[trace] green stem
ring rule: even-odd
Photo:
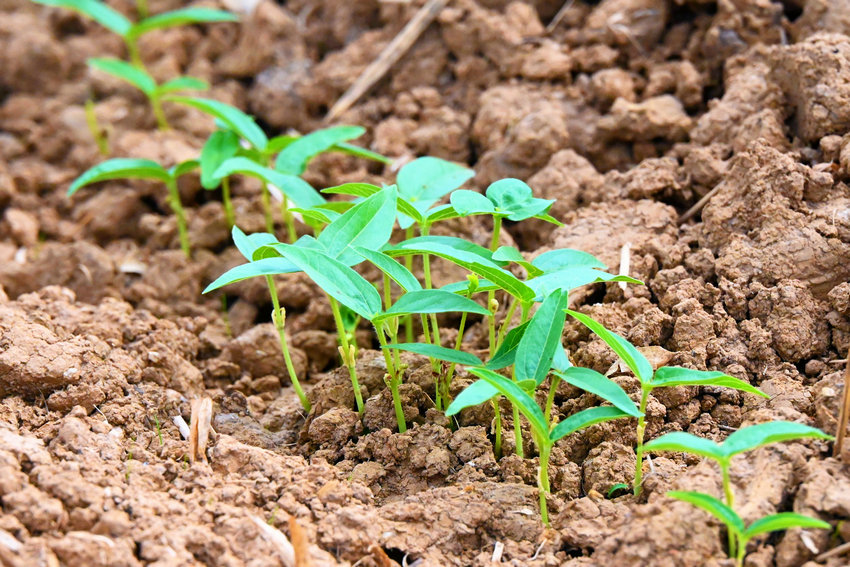
[[[336,326],[342,353],[343,360],[348,369],[359,415],[363,415],[363,402],[359,384],[356,372],[356,361],[349,343],[339,308],[338,302],[332,297],[328,295]]]
[[[723,489],[727,505],[734,509],[735,498],[732,489],[730,475],[730,462],[726,462],[720,461],[719,464],[721,469]],[[727,528],[728,535],[729,553],[730,557],[737,555],[742,561],[744,549],[736,550],[736,540],[735,535],[731,529]]]
[[[487,302],[487,308],[492,312],[488,318],[489,336],[489,351],[491,358],[496,351],[497,346],[496,337],[496,310],[493,306],[495,298],[495,290],[488,291]],[[493,229],[490,247],[490,251],[493,252],[497,249],[500,235],[502,220],[502,216],[493,215]]]
[[[490,400],[494,410],[494,437],[495,435],[494,451],[496,460],[501,459],[502,453],[502,431],[500,407],[499,403],[500,395],[498,395]]]
[[[450,389],[456,365],[453,361],[449,366],[444,382],[446,405],[450,404]],[[464,332],[467,316],[467,312],[462,313],[454,349],[459,352],[462,344],[463,332]]]
[[[545,410],[545,414],[550,430],[552,429],[552,409],[557,388],[561,380],[561,378],[553,374],[550,380],[550,387],[547,397]]]
[[[648,398],[651,388],[642,384],[641,386],[640,415],[638,419],[636,434],[637,438],[636,457],[636,464],[633,490],[635,497],[640,496],[642,485],[642,473],[643,451],[643,446],[645,430],[645,414]]]
[[[737,549],[736,556],[736,567],[744,567],[744,560],[746,552],[747,541],[742,538],[740,540],[730,539],[732,541],[736,544]]]
[[[235,224],[235,214],[231,198],[231,191],[229,177],[224,177],[222,180],[222,200],[228,229],[232,229]]]
[[[515,454],[520,457],[524,457],[523,443],[521,426],[519,408],[515,405],[513,405],[513,418],[515,442]]]
[[[548,465],[551,449],[551,444],[545,442],[540,444],[539,459],[538,482],[541,520],[548,528],[549,524],[548,511],[546,497],[550,490],[548,470]]]
[[[505,319],[503,320],[498,332],[496,335],[496,348],[499,348],[508,333],[508,327],[511,323],[511,319],[513,319],[516,312],[516,308],[519,307],[519,300],[515,297],[511,299],[511,303],[508,307],[508,311],[505,315]]]
[[[185,212],[182,205],[176,178],[172,178],[166,184],[169,191],[169,203],[176,217],[179,238],[181,247],[187,258],[191,259],[191,250],[188,236],[188,232]]]
[[[85,108],[86,120],[90,131],[98,147],[99,152],[104,156],[108,156],[109,152],[109,142],[105,131],[99,124],[96,113],[94,100],[90,98],[86,101]]]
[[[131,64],[140,69],[146,71],[145,67],[140,55],[137,43],[136,43],[135,39],[125,39],[126,47],[127,45],[128,54]]]
[[[285,311],[281,309],[276,287],[273,279],[271,275],[267,275],[266,279],[274,309],[273,316],[274,323],[278,333],[281,349],[284,357],[286,368],[293,386],[305,411],[309,412],[311,408],[309,401],[302,389],[292,362],[287,343],[285,332]]]
[[[266,183],[263,181],[261,191],[261,201],[264,213],[266,229],[269,234],[274,234],[274,223],[272,215],[270,199],[270,193]]]
[[[287,229],[288,238],[290,243],[294,243],[297,239],[297,234],[294,222],[294,218],[288,207],[288,199],[284,193],[280,206],[281,211],[284,222]]]
[[[406,342],[414,342],[413,321],[411,314],[404,317],[405,334]],[[413,255],[407,255],[404,259],[404,264],[408,271],[413,272]],[[405,231],[405,239],[410,239],[414,236],[413,228],[412,226]]]
[[[149,98],[152,108],[159,130],[168,130],[170,127],[164,112],[161,101],[158,95],[151,95]]]
[[[385,272],[383,275],[383,285],[384,305],[384,309],[387,310],[390,308],[392,302],[391,299],[390,278]]]
[[[401,378],[398,374],[391,357],[390,349],[386,348],[387,344],[384,334],[383,324],[377,324],[375,327],[377,337],[382,350],[387,367],[388,383],[391,393],[399,431],[400,434],[406,432],[406,422],[401,402],[399,391],[399,387],[401,383]]]

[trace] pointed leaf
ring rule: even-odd
[[[282,172],[294,175],[301,175],[306,169],[309,162],[316,156],[333,148],[336,144],[360,137],[366,132],[365,128],[358,126],[336,126],[315,131],[296,139],[282,150],[277,157],[274,168]]]
[[[232,106],[215,100],[195,97],[168,96],[168,100],[191,106],[214,117],[229,129],[233,131],[252,145],[257,150],[265,150],[268,141],[267,137],[251,116]]]
[[[600,373],[588,368],[576,367],[571,367],[563,372],[554,373],[566,382],[581,389],[596,395],[609,402],[625,413],[633,417],[639,417],[641,413],[635,404],[620,386]]]
[[[120,13],[99,0],[33,0],[39,4],[55,7],[61,7],[75,11],[84,15],[90,18],[111,31],[123,37],[125,36],[132,26],[132,22]]]
[[[71,185],[67,193],[69,197],[82,187],[90,184],[113,179],[144,179],[157,180],[165,183],[171,181],[171,176],[166,169],[151,160],[123,158],[114,158],[101,163],[91,168],[78,177]]]
[[[478,380],[463,390],[452,402],[446,410],[445,415],[450,417],[458,413],[465,408],[475,406],[488,401],[501,393],[488,382],[484,380]]]
[[[284,258],[276,257],[278,258],[267,258],[239,265],[227,271],[204,289],[203,293],[207,293],[224,286],[253,277],[297,272],[302,270]]]
[[[327,249],[329,255],[348,265],[362,261],[362,257],[351,248],[356,246],[376,250],[388,242],[394,225],[397,194],[394,187],[388,187],[357,204],[325,228],[316,239]]]
[[[385,254],[362,247],[356,246],[353,249],[356,253],[362,256],[394,281],[406,292],[421,290],[422,286],[416,278],[408,269],[398,262]]]
[[[471,299],[449,292],[437,289],[424,289],[409,292],[403,295],[388,309],[379,315],[376,320],[382,320],[393,317],[411,314],[432,314],[450,312],[463,312],[490,315],[489,311]]]
[[[475,191],[459,189],[451,193],[450,201],[451,205],[459,216],[465,216],[483,214],[493,214],[496,210],[494,204],[485,196]]]
[[[177,179],[184,175],[192,172],[199,168],[200,164],[199,160],[187,160],[173,166],[167,170],[169,174],[172,178]]]
[[[744,530],[744,537],[748,540],[756,536],[766,533],[783,530],[796,527],[801,528],[817,528],[831,530],[832,526],[827,522],[807,516],[790,512],[784,512],[764,517],[754,522]]]
[[[518,380],[532,380],[538,385],[542,383],[551,367],[555,350],[560,347],[566,315],[565,311],[568,301],[568,293],[557,291],[546,298],[532,318],[518,345],[514,367]]]
[[[711,371],[702,371],[679,367],[661,367],[656,370],[651,383],[651,387],[666,387],[686,385],[717,386],[731,388],[768,398],[768,395],[744,381],[725,374],[721,372]]]
[[[766,445],[784,441],[809,438],[829,440],[834,438],[819,429],[798,423],[785,421],[774,421],[741,428],[729,435],[722,445],[723,454],[728,457]]]
[[[651,381],[653,374],[652,366],[646,358],[630,343],[625,339],[616,333],[610,331],[587,315],[567,309],[567,313],[578,320],[592,331],[598,336],[610,347],[611,347],[642,383],[648,383]]]
[[[321,193],[337,194],[350,195],[360,197],[368,197],[380,191],[382,188],[372,184],[354,182],[352,183],[347,183],[337,186],[326,188],[321,190]]]
[[[609,406],[596,407],[583,410],[567,418],[556,425],[552,430],[550,434],[550,440],[553,442],[558,440],[581,429],[603,422],[630,416],[618,408]]]
[[[211,87],[206,81],[194,77],[186,76],[182,76],[165,82],[157,87],[157,91],[160,95],[164,95],[189,90],[207,90]]]
[[[545,297],[557,289],[568,291],[589,284],[607,282],[623,282],[641,285],[642,281],[626,276],[616,275],[594,269],[582,267],[575,267],[553,272],[547,273],[529,280],[528,284],[537,294],[538,299]]]
[[[237,21],[238,17],[234,14],[226,11],[204,8],[183,8],[155,15],[144,19],[132,26],[127,34],[129,38],[137,38],[146,33],[154,30],[193,24],[216,22],[228,22]]]
[[[245,157],[233,157],[224,161],[213,174],[214,177],[221,178],[236,174],[240,174],[254,177],[273,185],[279,189],[294,203],[300,207],[308,208],[325,203],[324,198],[305,181],[298,177],[281,173],[270,168],[264,167]]]
[[[607,266],[591,254],[579,250],[569,249],[555,249],[543,253],[534,258],[531,263],[545,273],[560,271],[569,268],[579,267],[590,268],[596,268],[604,270]]]
[[[347,143],[338,143],[333,146],[332,150],[347,154],[352,156],[379,162],[386,164],[391,164],[393,160],[383,155],[358,146]]]
[[[503,395],[524,415],[531,425],[536,435],[543,439],[547,439],[548,425],[541,409],[530,395],[523,390],[514,382],[485,368],[468,368],[469,372],[484,380],[494,387]]]
[[[91,58],[87,60],[89,66],[112,76],[120,79],[132,85],[143,92],[146,96],[151,96],[156,92],[157,86],[155,80],[147,73],[143,70],[127,62],[112,58]]]
[[[289,260],[308,275],[323,291],[365,319],[372,321],[381,310],[381,299],[374,286],[352,269],[339,261],[319,251],[307,249],[293,245],[275,245],[275,247]]]
[[[684,432],[671,432],[655,439],[643,446],[646,452],[670,451],[683,452],[710,458],[717,461],[723,461],[726,457],[721,446],[711,440],[700,437]]]
[[[529,278],[534,278],[543,274],[541,270],[535,266],[530,262],[526,261],[518,249],[511,246],[502,246],[492,253],[492,259],[496,261],[504,261],[516,263],[525,269]],[[564,291],[569,291],[568,289]]]
[[[564,372],[573,367],[567,355],[566,349],[561,344],[560,348],[557,348],[553,357],[552,364],[552,371]]]
[[[222,178],[214,176],[216,172],[225,161],[235,156],[240,148],[239,137],[233,132],[229,130],[216,130],[208,139],[203,146],[200,157],[201,167],[201,184],[206,189],[215,189],[220,183]]]
[[[483,364],[481,360],[473,354],[432,344],[416,343],[400,343],[396,344],[390,344],[385,348],[395,348],[399,350],[411,352],[427,356],[431,358],[437,359],[468,366],[480,366]]]
[[[491,354],[491,356],[485,367],[491,370],[496,370],[508,367],[514,363],[516,356],[517,349],[523,336],[527,329],[530,322],[526,322],[508,331],[503,341],[497,349],[495,354]]]
[[[246,260],[251,261],[255,259],[255,252],[260,248],[269,244],[278,243],[277,238],[273,235],[269,233],[255,233],[247,235],[235,225],[231,231],[233,241],[237,248]]]
[[[727,528],[736,535],[741,535],[744,531],[744,526],[743,521],[733,509],[718,499],[706,494],[698,492],[678,491],[670,491],[666,495],[687,502],[708,512],[727,526]]]
[[[495,206],[498,213],[502,213],[512,221],[519,221],[542,214],[552,205],[555,201],[534,198],[532,190],[526,183],[514,178],[506,178],[493,183],[486,189],[486,196]]]
[[[446,194],[459,187],[475,174],[472,170],[438,158],[430,157],[421,157],[403,166],[396,177],[400,196],[412,204],[419,213],[423,214]],[[412,224],[412,219],[402,215],[399,220],[399,224],[404,230]]]

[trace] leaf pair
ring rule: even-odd
[[[114,158],[101,163],[84,172],[72,183],[67,192],[67,196],[71,196],[84,186],[103,181],[119,179],[139,179],[156,180],[165,183],[170,183],[176,180],[180,176],[197,168],[200,164],[195,160],[190,160],[167,169],[153,161],[144,159],[122,158]]]
[[[207,90],[210,85],[203,80],[187,76],[175,78],[158,85],[153,77],[141,68],[122,60],[111,58],[91,58],[87,61],[89,66],[125,81],[142,91],[148,98],[155,99],[166,95],[188,90]]]
[[[512,221],[519,221],[534,217],[556,224],[561,223],[546,213],[555,201],[533,197],[533,190],[525,183],[517,179],[507,178],[492,183],[486,190],[484,195],[474,191],[464,190],[455,191],[452,195],[450,200],[452,208],[460,216],[480,215],[485,214],[502,217]]]

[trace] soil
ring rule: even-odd
[[[338,368],[332,314],[316,287],[299,274],[278,280],[296,369],[314,406],[305,416],[287,379],[262,281],[247,281],[225,289],[226,319],[220,295],[201,296],[204,285],[241,260],[230,241],[219,197],[190,177],[180,184],[195,247],[191,263],[181,254],[165,188],[146,182],[110,182],[65,198],[69,181],[102,159],[86,125],[85,102],[92,99],[114,157],[148,157],[169,165],[196,155],[214,124],[195,110],[165,105],[173,129],[160,133],[144,99],[130,87],[86,70],[87,56],[124,56],[122,41],[76,14],[19,0],[0,0],[0,537],[0,564],[14,566],[285,565],[267,525],[278,529],[298,544],[300,565],[491,565],[496,544],[504,545],[500,562],[526,566],[727,566],[722,527],[702,511],[664,496],[672,488],[719,493],[719,471],[709,463],[675,454],[651,459],[643,496],[604,497],[609,487],[631,479],[635,423],[624,420],[597,425],[560,441],[552,453],[551,529],[544,529],[537,514],[536,459],[493,456],[490,406],[465,410],[455,431],[434,407],[433,377],[423,358],[408,354],[403,408],[411,428],[393,434],[394,414],[373,339],[364,326],[358,368],[367,409],[359,420],[346,371]],[[850,334],[850,4],[845,0],[570,0],[558,18],[561,0],[453,0],[383,79],[339,120],[369,129],[359,143],[402,162],[426,154],[467,163],[476,170],[472,189],[506,176],[527,180],[539,196],[558,200],[551,212],[564,227],[534,221],[507,226],[503,243],[516,243],[528,256],[565,246],[594,253],[617,272],[624,244],[630,246],[630,273],[646,286],[595,285],[572,294],[571,303],[638,345],[656,363],[725,371],[762,388],[767,400],[725,389],[692,387],[656,392],[648,403],[647,436],[682,430],[719,440],[743,425],[784,418],[835,431]],[[309,132],[424,2],[222,0],[225,8],[244,11],[241,22],[150,33],[141,50],[157,78],[187,73],[212,82],[210,96],[253,112],[268,133]],[[850,540],[850,454],[834,459],[826,442],[776,444],[735,460],[732,481],[745,520],[791,509],[833,522],[836,532],[789,530],[754,543],[748,567],[843,566],[850,560],[840,553],[815,562],[817,555]],[[563,336],[575,362],[611,375],[633,395],[637,385],[608,348],[577,322],[568,322]],[[330,154],[313,162],[305,177],[317,188],[355,181],[390,182],[394,168]],[[173,418],[189,421],[193,399],[213,399],[212,439],[197,461]],[[238,224],[247,232],[263,230],[258,185],[244,180],[233,185]],[[598,403],[593,396],[561,384],[554,405],[562,417]],[[486,244],[489,230],[484,221],[465,220],[434,228]],[[468,351],[485,347],[485,330],[474,324],[463,338]],[[435,280],[447,284],[462,273],[437,262]],[[504,405],[505,455],[512,452],[510,408]],[[179,7],[178,0],[150,0],[152,13]],[[679,217],[711,191],[714,196],[684,223]],[[472,380],[461,372],[452,386],[455,394]],[[115,0],[112,5],[130,15],[133,3]]]

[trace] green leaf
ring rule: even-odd
[[[471,299],[449,292],[437,289],[423,289],[405,293],[388,309],[379,315],[375,320],[382,320],[393,317],[411,314],[430,314],[450,312],[464,312],[485,315],[490,315],[489,311]]]
[[[654,388],[659,387],[666,387],[687,385],[718,386],[736,389],[768,398],[768,395],[744,381],[725,374],[721,372],[711,371],[702,371],[679,367],[661,367],[656,370],[650,385]]]
[[[496,210],[492,202],[482,194],[475,191],[459,189],[455,191],[451,194],[450,201],[451,205],[459,216],[465,216],[483,214],[493,214]]]
[[[33,0],[39,4],[55,7],[60,7],[76,11],[90,18],[111,31],[123,37],[125,36],[132,26],[132,22],[120,13],[110,7],[103,2],[96,0]]]
[[[418,249],[423,249],[429,246],[437,245],[448,248],[471,261],[481,262],[496,267],[504,267],[508,263],[492,260],[492,253],[486,248],[477,244],[461,238],[450,236],[420,236],[403,241],[392,248],[395,250]],[[471,254],[478,257],[466,256],[463,254]]]
[[[360,137],[366,132],[365,128],[358,126],[337,126],[319,130],[298,138],[286,146],[277,156],[275,167],[278,171],[294,175],[301,175],[306,169],[309,162],[316,156],[333,148],[336,144]]]
[[[349,265],[362,261],[361,256],[351,248],[356,246],[376,250],[388,242],[394,225],[397,194],[395,188],[391,185],[357,204],[325,228],[318,236],[318,240],[327,250],[329,255]]]
[[[485,367],[491,370],[496,370],[504,368],[514,364],[516,356],[517,349],[523,336],[527,329],[530,322],[526,322],[508,331],[503,341],[497,349],[495,354],[491,354],[491,356]]]
[[[255,233],[247,235],[235,225],[231,232],[234,243],[239,251],[247,261],[251,261],[256,259],[255,254],[257,250],[267,245],[277,243],[277,239],[273,234],[267,233]]]
[[[600,373],[591,369],[573,366],[562,372],[555,372],[561,379],[570,384],[600,397],[625,413],[633,417],[639,417],[641,413],[635,404],[620,386]]]
[[[412,204],[421,215],[448,193],[457,188],[474,176],[474,172],[469,169],[441,159],[432,157],[421,157],[405,165],[398,173],[397,182],[399,189],[399,195]],[[414,221],[403,214],[399,219],[400,228],[407,229]]]
[[[120,79],[132,85],[149,97],[155,94],[157,87],[155,80],[146,72],[127,62],[112,58],[91,58],[87,60],[89,66],[112,76]]]
[[[235,156],[240,149],[239,136],[230,130],[216,130],[208,139],[205,143],[201,151],[200,159],[201,165],[201,184],[204,188],[209,190],[214,189],[219,186],[222,178],[214,176],[216,172],[225,161]]]
[[[635,284],[644,283],[628,276],[616,275],[590,268],[580,267],[575,267],[547,273],[529,280],[528,284],[537,294],[538,299],[547,295],[558,289],[568,291],[591,283],[612,282],[625,282]]]
[[[766,533],[783,530],[796,527],[803,528],[818,528],[831,530],[832,526],[827,522],[807,516],[790,512],[784,512],[764,517],[754,522],[744,530],[743,535],[745,539],[749,540],[756,536]]]
[[[666,495],[687,502],[708,512],[725,524],[730,531],[738,537],[744,532],[744,526],[743,521],[735,511],[723,502],[707,494],[698,492],[682,491],[670,491]]]
[[[349,195],[366,198],[380,191],[382,188],[372,184],[355,182],[351,183],[348,183],[328,188],[322,189],[321,193]]]
[[[481,404],[490,400],[500,394],[498,390],[488,382],[484,380],[478,380],[467,387],[455,398],[446,410],[445,415],[450,417],[458,413],[463,409]]]
[[[319,251],[306,249],[293,245],[283,245],[275,246],[284,256],[304,272],[326,293],[365,319],[372,321],[381,312],[381,299],[374,286],[352,269],[339,261]]]
[[[623,490],[629,490],[630,486],[625,483],[616,483],[610,487],[606,494],[607,499],[611,499],[616,492]]]
[[[541,409],[530,395],[523,390],[514,382],[485,368],[476,367],[467,369],[472,374],[477,376],[494,387],[512,403],[528,420],[536,435],[541,439],[547,439],[548,425]]]
[[[348,155],[380,162],[386,164],[391,164],[393,160],[376,152],[354,145],[346,143],[339,143],[334,145],[332,149]]]
[[[437,222],[459,217],[459,216],[452,206],[444,204],[429,209],[428,213],[423,222],[429,226]]]
[[[226,11],[204,8],[184,8],[155,15],[144,19],[132,26],[127,33],[127,38],[134,39],[153,30],[193,24],[216,22],[228,22],[237,21],[238,17],[234,14]]]
[[[191,159],[193,160],[187,160],[173,166],[167,170],[173,179],[177,179],[184,175],[192,172],[200,167],[200,163],[199,160]]]
[[[300,215],[303,222],[315,230],[319,231],[332,222],[341,216],[334,211],[317,206],[309,208],[290,207],[289,211]]]
[[[191,106],[217,119],[225,126],[247,141],[256,149],[261,151],[265,150],[268,143],[268,138],[251,116],[232,106],[215,100],[195,97],[168,96],[168,100]]]
[[[497,213],[504,213],[510,221],[519,221],[542,214],[550,208],[554,201],[534,198],[532,190],[526,183],[514,178],[507,178],[492,183],[486,190],[486,198],[495,205]]]
[[[437,359],[468,366],[480,366],[483,364],[481,360],[473,354],[436,345],[420,343],[400,343],[396,344],[390,344],[385,348],[394,348],[427,356],[431,358]]]
[[[726,456],[722,447],[713,441],[684,432],[672,432],[661,436],[644,445],[644,451],[670,451],[683,452],[707,457],[720,462],[724,461]]]
[[[358,254],[362,256],[394,281],[406,292],[421,290],[422,286],[416,278],[408,269],[398,262],[385,254],[359,246],[355,246],[351,248]]]
[[[590,268],[607,269],[607,266],[591,254],[579,250],[569,249],[555,249],[543,253],[534,258],[531,263],[545,273],[560,271],[569,268],[579,267]]]
[[[211,87],[207,82],[197,78],[188,76],[182,76],[167,81],[156,88],[157,92],[161,95],[165,95],[188,90],[207,90]]]
[[[653,372],[652,366],[646,358],[630,343],[625,339],[616,333],[610,331],[587,315],[567,309],[567,313],[575,318],[585,325],[598,336],[610,347],[611,347],[642,383],[648,383],[652,380]]]
[[[729,435],[722,445],[722,450],[725,456],[729,457],[766,445],[783,441],[810,438],[829,440],[834,438],[819,429],[798,423],[785,421],[774,421],[741,428]]]
[[[468,294],[470,289],[470,283],[468,279],[463,281],[450,283],[443,286],[440,289],[454,293]],[[478,293],[492,291],[496,291],[500,289],[500,287],[485,279],[479,279],[479,282],[473,293]]]
[[[254,177],[271,184],[278,188],[294,203],[299,207],[308,208],[325,203],[324,198],[304,180],[299,177],[282,173],[263,166],[245,157],[233,157],[224,161],[214,173],[212,177],[221,178],[236,174],[240,174]]]
[[[108,180],[121,179],[145,179],[156,180],[166,183],[172,179],[167,170],[152,160],[124,158],[114,158],[101,163],[91,168],[78,177],[71,185],[67,193],[69,197],[81,188],[90,184]]]
[[[566,349],[561,344],[560,348],[555,349],[555,353],[553,357],[552,364],[552,370],[559,372],[564,372],[573,366],[569,360],[566,353]]]
[[[275,258],[266,258],[239,265],[227,271],[204,289],[203,293],[207,293],[224,286],[253,277],[297,272],[301,270],[291,262],[281,257]]]
[[[299,139],[299,136],[280,135],[270,139],[264,150],[269,154],[273,154],[281,151],[296,140]]]
[[[596,407],[583,410],[567,418],[556,425],[552,430],[549,437],[552,443],[564,437],[577,431],[599,423],[625,417],[629,417],[629,415],[618,408],[607,406]]]
[[[535,266],[530,262],[526,261],[518,249],[511,246],[502,246],[492,253],[492,259],[498,261],[513,262],[523,267],[526,271],[529,278],[534,278],[543,274],[541,270]],[[568,289],[564,291],[569,291]]]
[[[565,311],[568,301],[568,293],[557,291],[546,298],[531,319],[527,328],[518,345],[514,367],[518,380],[530,379],[539,385],[545,379],[552,364],[552,360],[556,349],[560,348],[566,315]]]

